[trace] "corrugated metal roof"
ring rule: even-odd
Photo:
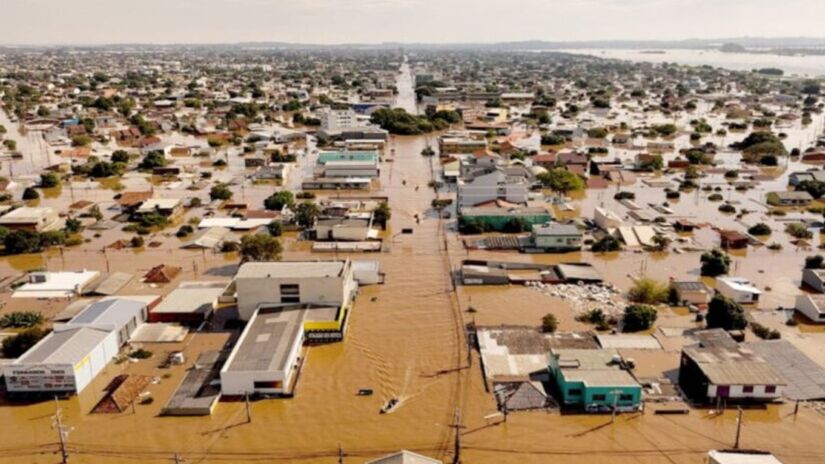
[[[79,362],[86,356],[109,335],[109,331],[85,327],[58,329],[48,335],[36,345],[17,360],[14,364],[69,364],[73,365]]]

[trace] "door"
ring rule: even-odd
[[[725,398],[729,397],[730,391],[730,387],[728,386],[717,386],[717,397],[720,398]]]

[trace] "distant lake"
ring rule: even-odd
[[[570,53],[590,55],[600,57],[642,62],[660,63],[665,62],[696,66],[706,65],[734,70],[749,70],[772,67],[782,69],[786,75],[794,75],[811,77],[825,76],[825,55],[797,56],[790,56],[770,54],[740,53],[725,53],[713,50],[691,50],[687,49],[667,50],[656,50],[655,54],[648,49],[567,49],[558,51]]]

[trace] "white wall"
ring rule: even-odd
[[[744,392],[744,386],[740,385],[732,385],[730,388],[728,398],[739,399],[747,398],[764,399],[768,399],[779,398],[782,394],[784,387],[780,385],[775,385],[776,389],[773,393],[769,393],[765,392],[765,385],[753,385],[753,392],[747,393]],[[717,396],[717,386],[712,384],[708,385],[708,398],[714,398]]]

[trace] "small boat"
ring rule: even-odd
[[[381,414],[385,414],[390,412],[399,404],[399,400],[396,398],[392,398],[381,408],[380,413]]]
[[[361,388],[363,389],[359,389],[357,395],[360,396],[369,396],[373,394],[373,390],[368,388]]]

